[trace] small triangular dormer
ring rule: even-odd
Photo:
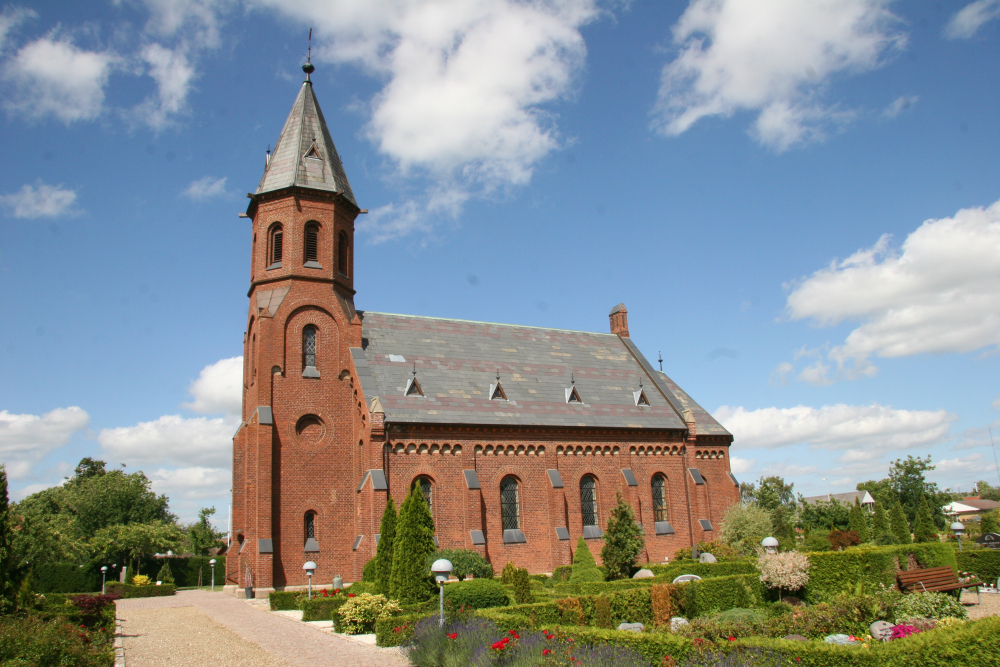
[[[496,384],[491,384],[489,394],[491,400],[508,400],[502,386],[498,380]]]
[[[404,394],[406,396],[425,396],[419,383],[415,377],[409,379]]]
[[[565,389],[566,401],[568,403],[577,403],[582,404],[583,402],[575,386]]]
[[[318,160],[322,160],[317,147],[315,139],[306,152],[303,157]]]
[[[643,390],[640,385],[640,389],[632,393],[634,397],[636,407],[637,406],[650,406],[649,402]]]

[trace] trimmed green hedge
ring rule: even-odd
[[[96,592],[101,591],[101,575],[98,568],[83,567],[70,563],[54,563],[36,569],[32,574],[34,590],[39,593],[73,593]]]
[[[177,588],[172,584],[137,586],[115,582],[109,582],[106,586],[106,592],[109,594],[113,592],[124,598],[135,598],[173,596]]]
[[[457,609],[461,607],[476,609],[507,606],[510,602],[506,588],[499,580],[491,579],[470,579],[464,581],[445,584],[444,589],[445,602],[450,608]]]
[[[334,617],[334,612],[350,599],[345,595],[338,595],[327,597],[316,597],[314,593],[313,599],[300,599],[299,604],[303,612],[302,621],[322,621],[333,620],[336,627],[336,620]]]
[[[399,615],[377,621],[375,627],[376,645],[380,647],[389,647],[398,646],[409,640],[413,634],[413,627],[416,622],[434,614],[421,613],[419,614]]]
[[[635,580],[631,579],[606,582],[568,583],[555,584],[554,589],[557,596],[597,595],[607,592],[650,586],[659,583],[663,583],[663,580],[649,578]]]
[[[811,602],[818,602],[844,592],[859,594],[874,592],[881,585],[891,587],[895,585],[897,571],[910,569],[911,563],[920,568],[947,566],[957,568],[954,548],[945,543],[919,543],[915,544],[880,547],[854,547],[841,551],[808,553],[811,565],[809,582],[805,589],[806,599]]]
[[[283,610],[296,610],[300,608],[300,600],[307,595],[302,591],[274,591],[269,594],[269,598],[270,610],[274,611]]]
[[[684,585],[684,614],[689,617],[702,616],[716,612],[736,608],[750,608],[760,606],[763,599],[764,591],[758,575],[731,575],[733,576],[714,577],[693,581]]]
[[[985,582],[994,583],[1000,576],[1000,550],[986,549],[977,549],[956,553],[957,564],[958,570],[974,573]]]
[[[703,578],[748,574],[753,574],[757,572],[755,561],[749,559],[711,563],[701,563],[696,561],[688,560],[662,564],[646,564],[641,567],[651,570],[658,579],[670,582],[678,576],[685,574],[693,574]]]

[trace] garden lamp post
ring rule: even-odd
[[[768,554],[772,554],[776,553],[779,543],[777,539],[773,537],[767,537],[762,540],[761,544],[765,549]]]
[[[211,589],[214,593],[214,569],[217,562],[217,560],[213,558],[214,559],[210,559],[209,563],[211,567],[212,579]]]
[[[432,564],[431,569],[434,574],[439,586],[439,627],[443,627],[444,623],[443,601],[444,597],[443,583],[447,581],[453,569],[452,563],[446,559],[438,559]]]
[[[308,578],[308,599],[312,600],[311,599],[312,590],[311,585],[311,578],[317,568],[316,562],[311,561],[307,561],[303,566]]]
[[[102,595],[106,593],[106,574],[108,570],[108,566],[102,566],[100,569],[102,573]]]
[[[961,539],[961,535],[964,533],[965,529],[964,525],[960,522],[957,521],[951,524],[950,528],[954,533],[958,540],[959,550],[962,551]]]

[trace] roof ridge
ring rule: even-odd
[[[532,325],[526,325],[496,322],[477,321],[454,318],[427,316],[364,310],[356,311],[361,314],[370,313],[374,315],[385,315],[394,317],[398,317],[467,323],[470,324],[482,324],[494,326],[501,326],[554,331],[602,336],[613,336],[617,338],[617,334],[595,332],[579,330],[570,330],[551,327],[544,327]]]

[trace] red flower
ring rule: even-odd
[[[453,640],[456,639],[457,639],[458,634],[456,633],[451,633],[447,635],[448,638]]]
[[[729,636],[728,639],[730,641],[734,641],[737,639],[733,636]]]
[[[395,627],[394,629],[394,633],[399,633],[400,631],[400,627]]]
[[[347,595],[349,598],[356,597],[356,595],[352,593],[348,593],[348,595]]]
[[[548,655],[552,652],[551,649],[543,649],[542,654],[544,656]]]
[[[509,635],[516,639],[519,639],[519,636],[515,631],[511,630],[510,632],[509,630]]]
[[[491,648],[495,650],[501,650],[506,647],[506,643],[502,641],[497,641],[491,645]]]
[[[503,637],[500,641],[504,644],[506,644],[510,641],[510,637]]]

